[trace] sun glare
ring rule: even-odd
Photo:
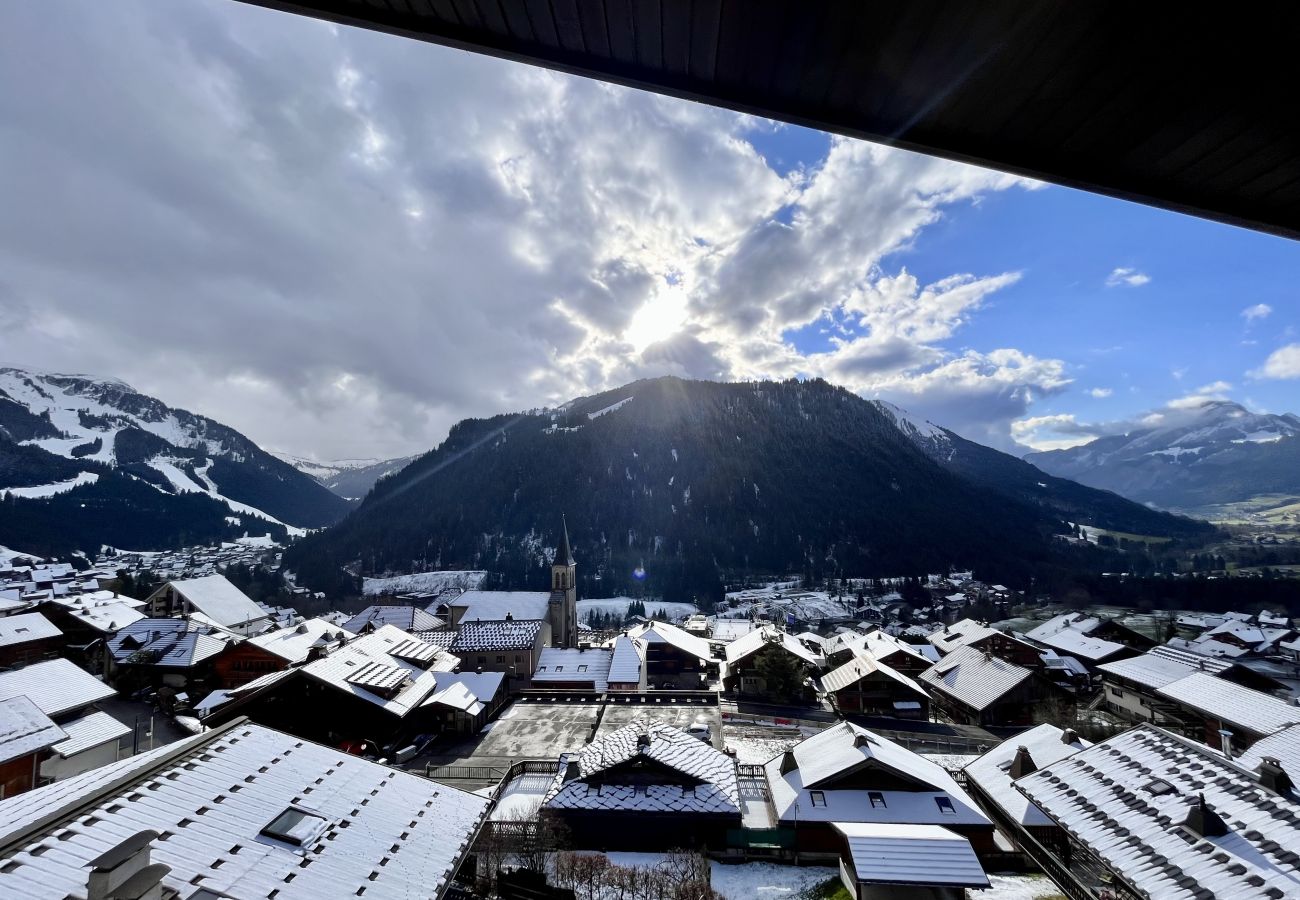
[[[666,289],[642,305],[633,316],[623,336],[639,353],[651,345],[672,336],[683,326],[686,316],[687,302],[683,291],[672,289]]]

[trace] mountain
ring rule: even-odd
[[[1178,411],[1173,421],[1119,435],[1105,436],[1078,447],[1028,454],[1025,460],[1053,474],[1118,493],[1133,500],[1161,508],[1213,514],[1215,506],[1247,502],[1266,495],[1300,496],[1300,416],[1256,413],[1230,401],[1210,401],[1191,409]]]
[[[380,483],[344,521],[289,548],[285,561],[305,582],[335,590],[357,576],[446,568],[489,569],[505,586],[546,588],[545,558],[557,541],[561,514],[566,514],[585,594],[641,590],[673,599],[744,574],[799,572],[861,576],[916,574],[967,565],[1009,584],[1025,582],[1029,565],[1047,565],[1067,546],[1051,536],[1068,531],[1065,520],[1138,522],[1145,533],[1192,537],[1210,530],[1205,524],[1147,510],[1105,492],[1062,484],[1014,458],[974,445],[938,428],[901,419],[889,409],[819,380],[728,384],[662,377],[576,400],[557,410],[465,420],[453,427],[442,445]],[[948,442],[947,460],[937,449],[939,439]]]
[[[322,527],[341,519],[349,504],[306,475],[261,449],[241,433],[206,417],[169,407],[119,381],[80,375],[44,374],[0,367],[0,542],[47,555],[78,549],[97,550],[102,543],[140,551],[271,532],[283,538],[289,530]]]
[[[382,460],[373,458],[351,459],[323,462],[276,452],[276,456],[314,479],[337,495],[349,500],[358,500],[366,495],[380,478],[397,473],[417,457],[413,456]]]

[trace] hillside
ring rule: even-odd
[[[377,487],[345,521],[290,548],[285,561],[307,582],[334,589],[345,566],[353,576],[444,568],[487,569],[508,586],[545,585],[544,556],[555,543],[561,512],[567,515],[586,596],[643,588],[667,598],[680,597],[741,573],[805,572],[812,575],[882,575],[942,570],[949,566],[975,566],[1003,580],[1024,580],[1025,564],[1050,562],[1066,519],[1090,521],[1089,500],[1100,515],[1141,517],[1148,533],[1195,535],[1206,526],[1142,509],[1119,498],[1086,489],[1054,488],[1050,495],[1071,498],[1068,513],[1039,497],[1023,498],[1023,474],[985,484],[958,466],[939,463],[884,407],[821,381],[726,384],[665,378],[639,382],[567,404],[559,411],[461,421],[442,445]],[[1033,469],[1005,456],[1024,473]]]
[[[75,375],[40,374],[9,368],[0,369],[0,491],[5,515],[0,516],[0,541],[51,555],[76,549],[97,550],[102,543],[132,549],[153,549],[269,532],[283,537],[289,530],[324,526],[342,518],[349,504],[310,478],[266,452],[242,434],[211,419],[168,406],[118,381]]]
[[[322,462],[277,452],[276,456],[314,479],[335,494],[349,500],[358,500],[366,495],[380,478],[397,473],[417,457],[412,456],[381,460],[377,459],[351,459]]]
[[[1215,506],[1249,501],[1264,494],[1300,498],[1300,416],[1258,414],[1230,401],[1210,401],[1179,416],[1175,422],[1124,434],[1103,437],[1074,448],[1029,454],[1024,459],[1049,472],[1087,485],[1110,490],[1141,503],[1199,514],[1210,514]]]

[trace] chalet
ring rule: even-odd
[[[216,683],[223,688],[238,687],[266,674],[300,665],[325,655],[332,649],[352,639],[355,635],[322,619],[310,619],[293,626],[276,630],[241,641],[228,643],[213,661]]]
[[[965,646],[948,653],[942,660],[920,676],[920,682],[931,691],[935,701],[954,721],[983,726],[1000,726],[1029,725],[1044,721],[1069,721],[1074,717],[1074,697],[1039,672],[1012,663],[974,646]]]
[[[410,633],[435,630],[446,624],[443,620],[418,607],[403,605],[377,605],[368,607],[348,620],[343,626],[344,631],[356,634],[388,624]]]
[[[631,629],[628,634],[643,652],[642,656],[645,682],[649,685],[660,688],[672,688],[694,690],[702,688],[717,671],[717,663],[714,659],[709,641],[690,634],[672,625],[660,622],[652,622]]]
[[[627,635],[620,635],[614,642],[607,681],[607,689],[611,692],[623,693],[644,691],[646,686],[643,661],[644,645],[638,646],[638,642]]]
[[[920,648],[897,637],[882,631],[874,631],[865,635],[864,650],[874,659],[903,674],[914,677],[929,668],[935,660],[930,660],[922,650],[933,649],[927,644],[925,648]]]
[[[50,756],[55,745],[67,739],[67,734],[25,696],[15,696],[0,701],[0,798],[6,798],[34,789],[40,781],[40,767],[42,762]]]
[[[269,613],[241,592],[222,575],[214,574],[208,576],[170,581],[158,588],[146,601],[149,615],[155,618],[172,617],[191,617],[202,623],[216,626],[243,636],[257,635],[271,627],[271,617]]]
[[[146,618],[120,629],[106,644],[108,659],[108,678],[127,694],[141,687],[169,688],[170,692],[201,692],[214,685],[215,659],[234,638],[227,633],[192,620],[173,618],[166,619]]]
[[[1050,848],[1060,857],[1069,858],[1068,838],[1059,826],[1012,785],[1015,780],[1089,747],[1090,743],[1079,738],[1072,729],[1062,729],[1045,722],[998,745],[964,768],[966,789],[1008,837],[1018,845],[1037,843]]]
[[[964,619],[934,632],[927,637],[928,642],[945,656],[959,649],[972,648],[985,652],[1019,666],[1035,668],[1041,665],[1038,649],[1031,644],[971,619]]]
[[[841,715],[852,713],[928,721],[930,696],[916,681],[867,655],[861,655],[839,666],[821,678],[819,685],[821,692],[827,695]]]
[[[1068,612],[1051,618],[1027,632],[1026,636],[1036,641],[1067,628],[1101,640],[1119,644],[1138,652],[1145,652],[1156,645],[1156,641],[1144,634],[1126,626],[1116,619],[1089,615],[1079,612]]]
[[[59,628],[38,611],[0,618],[0,669],[15,668],[57,656],[63,645],[63,635]]]
[[[1300,883],[1296,862],[1300,844],[1300,807],[1288,773],[1275,763],[1252,770],[1199,743],[1145,723],[1016,779],[1014,786],[1071,837],[1071,864],[1053,853],[1043,861],[1069,896],[1094,896],[1100,882],[1113,897],[1149,897],[1164,900],[1256,900],[1298,896]],[[1102,873],[1103,877],[1081,878],[1078,873]]]
[[[832,823],[843,844],[840,860],[840,880],[853,900],[965,900],[967,888],[987,888],[990,883],[968,839],[941,826],[864,823]]]
[[[1097,667],[1102,679],[1104,702],[1108,711],[1134,722],[1148,721],[1177,729],[1183,720],[1178,707],[1158,693],[1160,689],[1195,672],[1203,672],[1241,686],[1268,693],[1285,686],[1271,678],[1230,660],[1203,656],[1164,645],[1138,656],[1103,664]]]
[[[1156,689],[1156,696],[1177,708],[1176,717],[1191,724],[1190,734],[1212,746],[1222,746],[1226,753],[1236,753],[1248,748],[1258,740],[1300,722],[1300,707],[1276,697],[1235,684],[1202,671],[1196,671]]]
[[[811,677],[819,673],[824,664],[824,658],[810,650],[793,636],[772,626],[768,626],[730,643],[726,648],[726,669],[723,679],[724,687],[743,697],[774,697],[780,700],[810,700],[813,695]],[[794,696],[776,696],[777,687],[766,683],[762,673],[765,659],[774,654],[782,655],[793,661],[797,668],[808,677],[796,691]]]
[[[437,676],[434,691],[422,705],[422,710],[427,712],[433,731],[440,733],[473,735],[479,733],[485,725],[496,718],[507,703],[506,676],[499,672],[440,672]]]
[[[115,690],[64,658],[57,658],[0,674],[0,701],[23,696],[63,730],[64,737],[51,747],[51,753],[41,762],[40,777],[41,781],[65,778],[118,759],[119,739],[131,733],[131,729],[95,707],[99,702],[115,695]]]
[[[827,859],[841,850],[841,840],[835,830],[835,823],[867,823],[879,825],[939,825],[968,839],[978,852],[992,852],[994,827],[970,797],[941,766],[853,723],[841,722],[809,738],[764,764],[764,774],[778,826],[795,830],[795,846],[800,862]]]
[[[608,681],[614,650],[580,648],[576,649],[546,648],[541,651],[532,679],[533,687],[560,690],[589,691],[604,693],[608,688]]]
[[[561,755],[556,773],[542,803],[542,810],[556,816],[569,831],[572,846],[582,849],[661,850],[684,847],[724,849],[728,830],[741,828],[741,806],[735,760],[685,732],[661,723],[635,722],[595,740],[578,752]]]
[[[1083,661],[1091,669],[1104,663],[1137,655],[1141,651],[1128,644],[1108,639],[1101,635],[1115,629],[1120,629],[1137,637],[1142,637],[1118,624],[1077,613],[1068,613],[1054,617],[1025,633],[1024,637],[1034,644]],[[1154,645],[1154,641],[1146,640],[1144,650]]]
[[[364,896],[368,898],[446,898],[486,814],[490,800],[247,722],[240,721],[111,765],[64,785],[51,786],[0,804],[0,840],[7,864],[0,868],[0,897],[274,898],[288,900]]]
[[[529,677],[536,667],[546,640],[546,622],[534,620],[507,620],[463,621],[458,625],[456,635],[450,646],[451,652],[460,657],[468,668],[499,672],[523,678]]]
[[[144,618],[144,602],[120,595],[108,590],[52,598],[40,604],[37,609],[64,633],[65,654],[91,671],[107,674],[109,670],[109,659],[106,649],[106,642],[121,629]]]

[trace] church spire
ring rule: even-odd
[[[571,566],[576,565],[571,549],[567,528],[567,522],[562,514],[562,541],[556,553],[554,565],[558,565]]]

